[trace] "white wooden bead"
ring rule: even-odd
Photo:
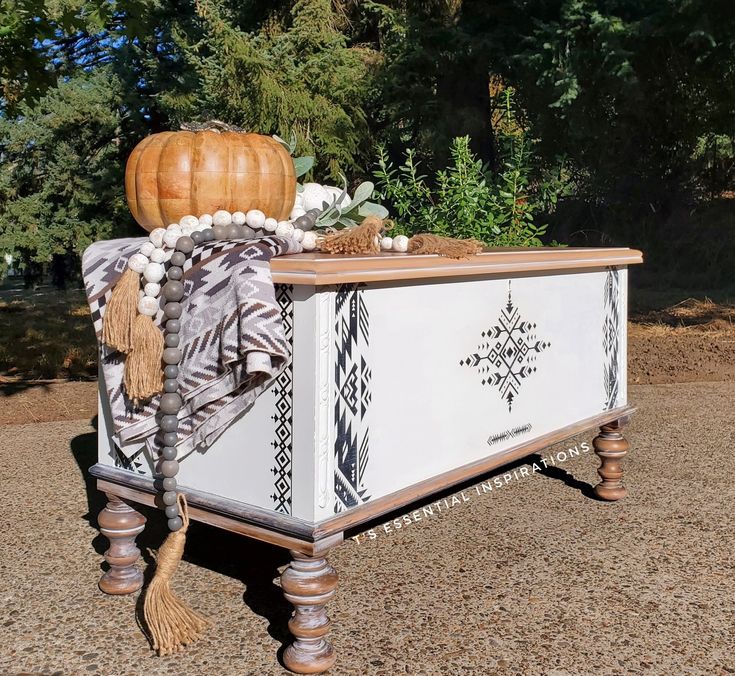
[[[149,262],[148,258],[141,253],[136,253],[131,256],[128,261],[128,267],[132,270],[137,273],[143,273],[144,269],[145,269]]]
[[[161,281],[165,274],[165,269],[163,265],[164,264],[152,262],[146,265],[143,274],[145,281],[157,283]]]
[[[241,211],[237,211],[232,214],[232,223],[236,225],[241,226],[246,223],[246,214]]]
[[[151,241],[147,241],[140,248],[139,252],[145,256],[150,258],[153,251],[156,247]]]
[[[204,214],[199,217],[198,221],[200,226],[204,228],[212,226],[213,222],[213,216],[210,214]]]
[[[163,244],[163,238],[166,230],[162,228],[157,228],[149,233],[149,238],[150,242],[154,244],[155,247],[161,247]]]
[[[292,221],[301,216],[305,214],[307,212],[302,208],[304,207],[296,206],[292,209],[289,218]]]
[[[213,215],[213,226],[229,226],[232,222],[232,217],[229,211],[225,210],[217,210]]]
[[[161,288],[160,284],[153,282],[147,282],[144,287],[144,294],[150,297],[157,298],[160,292]]]
[[[293,233],[294,229],[293,224],[289,221],[284,220],[278,223],[275,232],[276,236],[289,236]]]
[[[262,229],[264,226],[267,220],[264,213],[260,210],[254,209],[248,211],[246,215],[246,222],[248,226],[255,230]]]
[[[302,246],[305,251],[311,251],[316,249],[317,236],[314,231],[308,231],[304,233],[302,241]]]
[[[381,239],[380,244],[380,248],[385,251],[389,251],[392,250],[393,241],[393,237],[386,236]]]
[[[168,262],[174,252],[174,248],[167,248],[169,249],[164,249],[164,258],[163,262]]]
[[[408,237],[402,235],[398,235],[393,239],[392,246],[393,251],[400,252],[407,252],[408,248]]]
[[[178,239],[184,234],[179,230],[168,230],[164,236],[164,244],[170,248],[174,248]]]
[[[180,219],[179,224],[183,230],[187,227],[192,228],[192,229],[197,227],[199,223],[199,218],[193,215],[185,215]]]
[[[182,235],[186,236],[190,236],[192,232],[194,232],[195,228],[189,225],[187,225],[182,227]],[[198,221],[196,227],[198,228]]]
[[[292,238],[297,242],[301,242],[302,241],[304,237],[305,231],[299,228],[295,228],[292,234]]]
[[[159,306],[159,302],[155,297],[145,296],[141,298],[138,304],[138,313],[149,316],[155,316],[158,310]]]
[[[275,218],[266,218],[263,227],[266,231],[270,232],[274,232],[277,228],[278,222]]]
[[[169,232],[172,231],[181,232],[181,226],[177,223],[172,223],[168,225],[166,229],[168,233]]]
[[[151,253],[150,258],[151,262],[160,263],[164,262],[165,258],[165,250],[162,248],[155,248],[153,252]]]

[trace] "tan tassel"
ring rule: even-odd
[[[103,321],[103,342],[112,348],[127,354],[132,348],[132,331],[133,323],[136,317],[140,286],[140,274],[131,269],[127,268],[118,281],[106,306]]]
[[[457,239],[431,234],[426,233],[415,235],[409,239],[408,252],[414,254],[436,254],[457,259],[465,259],[472,255],[480,253],[483,249],[483,243],[474,239]]]
[[[371,215],[366,217],[360,225],[335,232],[325,236],[319,247],[322,252],[333,254],[372,254],[380,252],[380,233],[385,226],[383,220],[376,216]]]
[[[156,565],[156,572],[146,591],[144,602],[144,618],[155,650],[162,656],[178,652],[184,646],[201,637],[203,630],[209,625],[208,621],[179,600],[172,592],[170,584],[183,554],[189,522],[187,503],[184,494],[178,494],[179,513],[183,523],[182,528],[169,534],[159,550]]]
[[[128,396],[136,405],[149,399],[162,390],[163,381],[162,358],[164,347],[164,339],[162,331],[156,326],[150,316],[138,314],[133,323],[132,340],[132,348],[125,361],[124,384]]]

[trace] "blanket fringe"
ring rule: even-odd
[[[157,327],[150,316],[139,314],[134,320],[132,333],[131,350],[125,361],[124,384],[128,396],[136,405],[141,402],[146,401],[161,391],[163,382],[162,359],[164,347],[164,339],[162,331]]]
[[[136,317],[140,285],[140,274],[131,269],[127,268],[118,281],[106,306],[103,322],[102,340],[105,344],[114,349],[127,354],[132,350],[132,335],[133,323]]]
[[[159,550],[154,577],[147,589],[144,601],[144,618],[151,637],[153,647],[162,657],[179,651],[185,646],[201,637],[209,622],[176,597],[171,589],[170,584],[182,556],[186,540],[186,534],[189,525],[188,508],[184,494],[179,494],[177,498],[180,516],[184,525],[180,530],[170,533]]]
[[[409,239],[408,252],[415,254],[436,254],[457,259],[465,259],[470,256],[481,252],[483,248],[483,243],[474,239],[456,239],[428,233],[415,235]]]
[[[380,233],[385,226],[384,221],[377,216],[371,215],[366,217],[358,226],[348,228],[326,235],[319,246],[321,251],[332,254],[372,254],[380,252]]]

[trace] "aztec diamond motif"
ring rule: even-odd
[[[340,285],[335,295],[335,332],[336,338],[335,385],[335,474],[334,478],[335,502],[336,513],[370,500],[363,482],[369,456],[369,431],[368,416],[371,399],[371,370],[368,364],[369,330],[369,316],[362,293],[361,285]]]
[[[275,424],[275,438],[271,443],[275,451],[275,466],[270,469],[274,476],[274,493],[270,496],[274,502],[276,511],[286,514],[291,514],[292,498],[292,459],[293,441],[292,437],[293,425],[293,368],[292,359],[290,358],[274,384],[275,404],[276,411],[272,417]],[[275,285],[276,297],[280,310],[286,340],[293,355],[293,285]]]
[[[127,456],[113,444],[114,450],[114,466],[125,470],[144,475],[147,474],[144,463],[145,459],[144,454],[144,448],[142,448],[131,456]]]
[[[620,284],[618,269],[610,267],[607,272],[604,291],[604,305],[605,317],[603,323],[603,347],[605,358],[603,383],[605,391],[604,410],[609,410],[615,407],[619,393],[620,353],[620,337],[622,323],[619,299]]]
[[[535,363],[537,355],[551,346],[551,342],[538,339],[536,335],[536,324],[522,319],[519,310],[513,303],[511,292],[511,282],[508,281],[508,299],[498,319],[498,323],[482,333],[483,340],[478,347],[476,352],[460,361],[460,365],[475,368],[482,377],[481,383],[498,389],[501,396],[507,403],[510,411],[523,381],[536,371]]]

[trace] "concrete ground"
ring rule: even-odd
[[[471,486],[463,490],[469,500],[399,531],[346,542],[330,559],[341,576],[338,594],[330,606],[338,662],[333,674],[542,674],[550,676],[600,674],[735,674],[735,486],[732,475],[735,382],[631,386],[629,399],[640,407],[628,434],[633,448],[625,464],[629,498],[613,505],[588,498],[588,484],[596,482],[596,459],[591,453],[571,459],[546,474],[524,478],[479,496]],[[83,421],[0,427],[0,494],[3,522],[0,537],[0,674],[264,675],[285,673],[275,658],[285,639],[289,607],[272,581],[287,560],[280,550],[199,525],[194,526],[174,587],[214,623],[208,635],[181,654],[166,658],[154,657],[134,620],[138,597],[107,597],[96,589],[105,544],[93,526],[102,501],[85,474],[95,455],[95,430]],[[147,510],[151,525],[138,541],[144,550],[161,542],[160,516]],[[571,444],[563,444],[543,453],[546,458]]]

